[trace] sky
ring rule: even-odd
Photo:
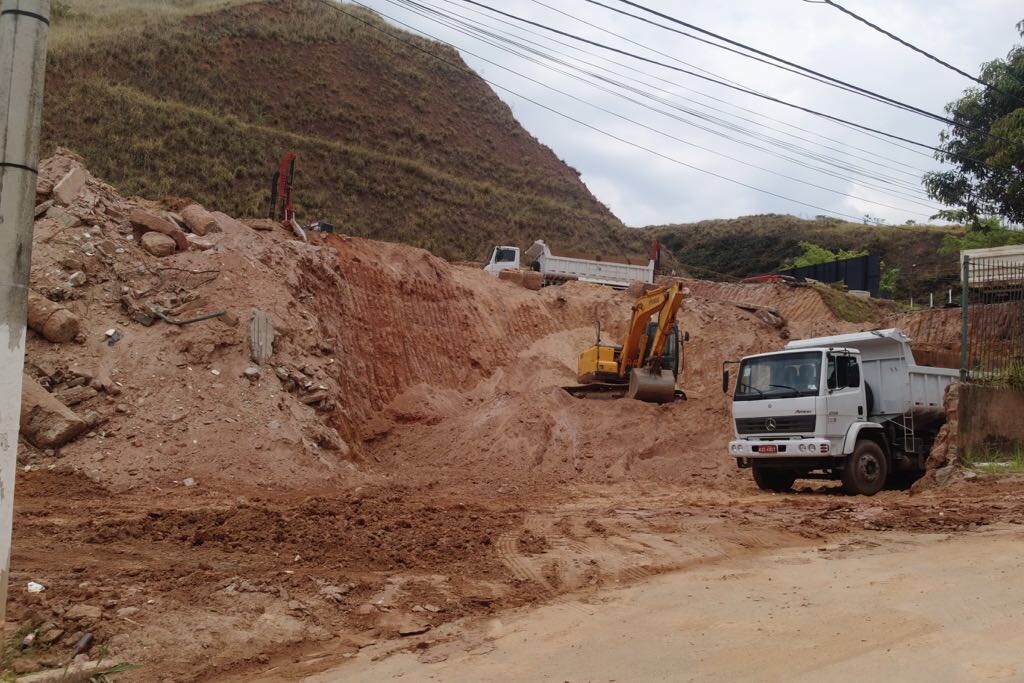
[[[820,117],[682,73],[680,69],[728,80],[751,90],[925,144],[937,146],[943,123],[798,76],[581,0],[479,0],[490,7],[675,67],[661,66],[592,46],[496,15],[465,0],[417,0],[533,44],[571,66],[540,59],[538,64],[416,13],[396,0],[359,0],[402,27],[453,44],[476,72],[489,81],[523,126],[577,171],[592,193],[629,226],[643,226],[765,213],[786,213],[807,217],[823,214],[858,220],[867,214],[890,224],[925,221],[940,207],[924,195],[920,173],[941,168],[930,150],[864,133]],[[828,5],[800,0],[640,0],[636,3],[817,71],[936,114],[974,83],[912,51]],[[1014,25],[1024,18],[1020,0],[838,0],[839,4],[967,72],[977,74],[981,63],[1003,57],[1021,39]],[[601,2],[679,29],[694,32],[614,0]],[[575,66],[618,82],[588,82]],[[643,90],[645,95],[620,88],[619,84]]]

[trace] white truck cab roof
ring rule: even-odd
[[[911,339],[900,330],[895,328],[885,329],[790,341],[784,348],[788,351],[814,348],[855,350],[861,353],[864,360],[898,359],[911,365],[915,364],[910,344]]]
[[[860,350],[853,348],[849,348],[838,346],[813,346],[809,347],[789,348],[781,351],[769,352],[758,354],[752,354],[743,358],[759,358],[790,354],[796,352],[814,351],[815,352],[837,352],[849,354],[860,354]]]

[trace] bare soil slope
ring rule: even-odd
[[[913,497],[891,491],[869,500],[837,498],[829,486],[811,486],[785,497],[764,495],[722,455],[729,432],[728,404],[719,387],[721,361],[780,346],[789,337],[846,331],[866,326],[838,320],[815,288],[771,285],[724,286],[691,280],[680,323],[691,335],[680,383],[690,400],[666,405],[573,399],[558,387],[573,382],[576,354],[592,340],[594,319],[602,320],[605,340],[621,338],[633,299],[625,293],[578,282],[534,292],[414,248],[348,236],[315,236],[305,244],[280,227],[262,231],[215,211],[215,230],[203,236],[180,227],[181,202],[133,201],[88,174],[74,155],[64,154],[41,164],[31,288],[79,317],[79,337],[54,344],[30,331],[27,370],[38,383],[87,421],[90,430],[66,446],[40,449],[20,443],[6,669],[24,671],[62,666],[82,634],[93,633],[99,645],[90,657],[141,664],[129,680],[156,681],[288,679],[338,665],[369,646],[376,657],[401,648],[427,658],[443,657],[448,646],[487,647],[492,637],[473,629],[445,631],[444,624],[496,615],[505,608],[548,602],[668,572],[844,536],[850,529],[961,530],[973,525],[1023,519],[1018,481],[990,479]],[[140,212],[167,222],[188,248],[157,256],[141,246]],[[270,316],[276,336],[268,362],[252,361],[248,324],[254,308]],[[154,307],[177,321],[223,311],[224,315],[181,326],[150,320]],[[84,182],[62,200],[69,172]],[[16,645],[33,631],[39,641],[22,651]],[[40,594],[27,591],[29,580],[46,587]]]

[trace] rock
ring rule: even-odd
[[[60,304],[51,301],[29,289],[28,296],[27,325],[49,341],[56,343],[65,343],[73,340],[80,331],[80,322],[77,316]]]
[[[85,265],[83,260],[77,257],[70,256],[62,259],[60,262],[61,267],[71,272],[77,271],[85,269]]]
[[[80,287],[85,285],[88,281],[87,277],[83,271],[74,271],[69,277],[67,283],[71,287]]]
[[[20,421],[20,429],[23,436],[37,448],[57,448],[76,438],[88,429],[88,424],[56,398],[50,394],[28,375],[23,375],[22,398]]]
[[[65,614],[65,618],[74,620],[81,619],[99,619],[102,615],[102,610],[99,606],[83,604],[72,606]]]
[[[292,611],[302,611],[303,607],[302,603],[297,600],[290,600],[288,603],[288,609]]]
[[[57,642],[62,638],[65,633],[64,629],[54,627],[45,631],[40,638],[41,643],[49,645]]]
[[[34,216],[36,218],[38,218],[46,212],[54,203],[52,199],[43,202],[35,207]]]
[[[257,379],[260,375],[260,368],[253,366],[246,368],[243,372],[244,376],[250,379]]]
[[[300,397],[299,400],[304,404],[308,405],[322,401],[330,397],[329,396],[328,392],[323,390],[315,391]]]
[[[398,631],[399,635],[404,637],[423,634],[430,630],[432,628],[429,623],[413,622],[408,622],[399,626]]]
[[[535,291],[539,291],[543,285],[543,274],[535,271],[525,271],[522,276],[522,284],[524,288]]]
[[[258,231],[271,231],[280,226],[280,224],[273,220],[268,218],[264,218],[260,219],[246,219],[243,223],[252,229]]]
[[[950,464],[935,470],[934,477],[935,483],[940,486],[946,486],[953,478],[957,472],[957,466]]]
[[[73,228],[81,224],[81,220],[76,216],[53,204],[46,212],[45,216],[55,222],[61,230]]]
[[[249,337],[250,353],[252,360],[259,364],[269,359],[273,353],[274,331],[270,316],[261,310],[252,308],[249,326]]]
[[[119,609],[116,613],[119,618],[125,619],[130,617],[136,614],[140,611],[140,608],[133,606],[130,606]]]
[[[144,249],[153,255],[159,257],[167,256],[177,251],[177,246],[174,240],[169,236],[156,232],[145,232],[141,238],[141,244]]]
[[[65,405],[70,407],[96,396],[98,392],[90,386],[75,386],[55,393],[54,396]]]
[[[441,611],[441,608],[435,605],[430,604],[426,604],[422,607],[428,612],[437,613]]]
[[[129,216],[129,221],[135,230],[144,234],[154,232],[165,235],[173,239],[178,249],[184,251],[189,250],[189,244],[183,231],[166,219],[139,208],[134,208]]]
[[[355,585],[350,583],[339,586],[335,585],[330,585],[322,586],[319,590],[320,594],[337,602],[343,602],[344,597],[355,588]]]
[[[282,382],[288,381],[289,377],[289,372],[287,368],[283,366],[276,366],[274,369],[275,373]]]
[[[181,213],[182,219],[189,229],[195,234],[200,236],[204,236],[212,232],[220,232],[220,228],[212,214],[199,204],[192,204],[185,208]]]
[[[375,606],[369,603],[364,603],[358,607],[356,611],[360,615],[367,615],[374,614],[378,611]]]
[[[187,487],[192,487],[196,486],[196,482],[194,478],[190,477],[189,477],[182,480],[182,484]]]
[[[216,243],[210,240],[197,237],[191,233],[187,233],[186,238],[190,245],[201,251],[206,251],[215,247]]]
[[[13,660],[10,665],[11,670],[16,674],[21,675],[28,674],[36,671],[41,667],[34,661],[24,657],[20,657]]]
[[[425,664],[430,664],[443,662],[448,659],[448,655],[442,652],[433,652],[425,652],[419,656],[418,661]]]
[[[509,281],[521,285],[523,284],[523,271],[513,269],[499,270],[498,277],[499,279]]]
[[[74,167],[53,187],[53,194],[56,200],[65,205],[71,204],[77,197],[85,185],[86,181],[86,173],[81,167]]]

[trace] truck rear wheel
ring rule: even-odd
[[[792,469],[760,467],[755,465],[752,469],[754,481],[761,490],[779,492],[791,490],[792,486],[796,479],[796,473]]]
[[[842,479],[844,490],[851,495],[860,495],[871,496],[879,492],[885,485],[888,474],[888,461],[880,446],[875,442],[868,440],[862,440],[857,442],[854,452],[847,457],[842,473]]]

